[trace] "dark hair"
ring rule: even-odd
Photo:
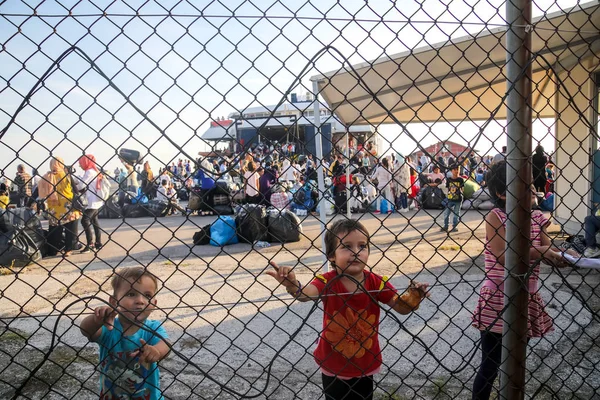
[[[382,164],[386,169],[389,168],[389,162],[387,158],[383,158],[381,162],[382,162]]]
[[[255,170],[255,165],[253,161],[250,161],[247,165],[247,170],[250,172],[254,172]]]
[[[354,231],[358,231],[364,234],[367,238],[367,248],[370,253],[370,234],[364,225],[360,222],[354,219],[340,219],[340,220],[333,222],[327,229],[325,236],[325,243],[326,255],[328,259],[333,258],[341,240],[348,234]]]
[[[488,187],[489,193],[493,200],[496,205],[501,208],[505,208],[505,200],[500,199],[499,195],[505,195],[507,187],[506,186],[506,167],[507,165],[505,161],[499,161],[491,166],[486,175],[485,181],[486,181]]]
[[[164,178],[161,182],[161,185],[166,185],[167,184],[167,180],[165,179]]]
[[[537,147],[536,145],[535,152],[537,154],[544,154],[544,149],[542,145],[538,145]]]

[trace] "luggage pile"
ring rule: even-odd
[[[104,219],[139,218],[144,217],[163,217],[167,215],[169,210],[169,205],[165,202],[157,200],[150,200],[140,190],[137,194],[130,192],[121,192],[117,195],[109,196],[100,210],[98,216],[99,218]],[[120,207],[118,199],[120,198],[124,206]]]
[[[302,233],[302,228],[300,220],[292,211],[287,209],[279,210],[271,207],[267,209],[264,205],[247,204],[237,207],[234,216],[226,215],[221,215],[211,224],[203,227],[195,233],[193,239],[194,245],[205,245],[222,246],[239,243],[255,244],[259,242],[282,243],[295,242],[299,241]]]
[[[189,201],[187,206],[188,210],[194,211],[209,212],[219,215],[231,215],[234,213],[233,206],[233,190],[230,184],[227,180],[217,180],[214,187],[208,189],[196,188],[192,188],[189,193]]]

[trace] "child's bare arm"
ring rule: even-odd
[[[94,314],[88,316],[81,322],[80,327],[81,333],[91,341],[96,341],[100,337],[102,330],[102,326],[106,326],[108,330],[112,330],[115,318],[117,314],[116,310],[112,307],[106,306],[99,307],[94,310]]]
[[[304,302],[317,299],[319,295],[319,292],[317,287],[311,284],[303,285],[296,279],[295,274],[290,267],[279,267],[275,262],[271,261],[270,263],[273,268],[265,273],[277,280],[281,285],[285,286],[287,292],[300,301]]]
[[[144,339],[140,339],[140,343],[142,346],[139,351],[140,352],[135,355],[139,354],[140,363],[146,363],[150,364],[161,360],[167,356],[170,351],[170,347],[168,345],[164,340],[160,340],[159,342],[154,345],[150,345],[145,342]]]
[[[427,291],[428,285],[427,283],[412,282],[407,291],[399,296],[397,295],[387,304],[397,312],[404,315],[408,314],[413,311],[416,311],[423,299],[430,297],[430,295]]]

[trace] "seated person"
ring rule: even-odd
[[[586,216],[584,220],[585,241],[586,247],[584,253],[584,257],[589,258],[596,258],[600,256],[600,250],[597,245],[596,235],[600,230],[600,209],[598,208],[600,204],[595,203],[592,215]]]
[[[168,202],[170,206],[169,214],[177,215],[177,211],[182,212],[180,213],[185,213],[185,211],[179,204],[177,193],[177,191],[172,183],[171,183],[166,190],[166,197],[168,198]]]
[[[475,179],[477,183],[481,186],[485,186],[485,175],[482,168],[478,168],[476,174]]]
[[[444,181],[445,177],[443,173],[441,173],[439,165],[438,166],[437,164],[433,166],[433,172],[424,175],[426,176],[428,181],[425,185],[426,186],[436,187],[441,185]]]
[[[169,197],[167,193],[168,191],[168,180],[164,179],[162,179],[161,184],[158,189],[156,199],[162,202],[169,203]]]

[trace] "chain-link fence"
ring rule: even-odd
[[[161,398],[384,399],[504,398],[596,398],[599,388],[597,243],[600,163],[597,150],[599,9],[597,2],[444,2],[272,1],[189,2],[7,1],[0,3],[0,158],[2,162],[0,264],[0,398],[41,399],[157,399]]]

